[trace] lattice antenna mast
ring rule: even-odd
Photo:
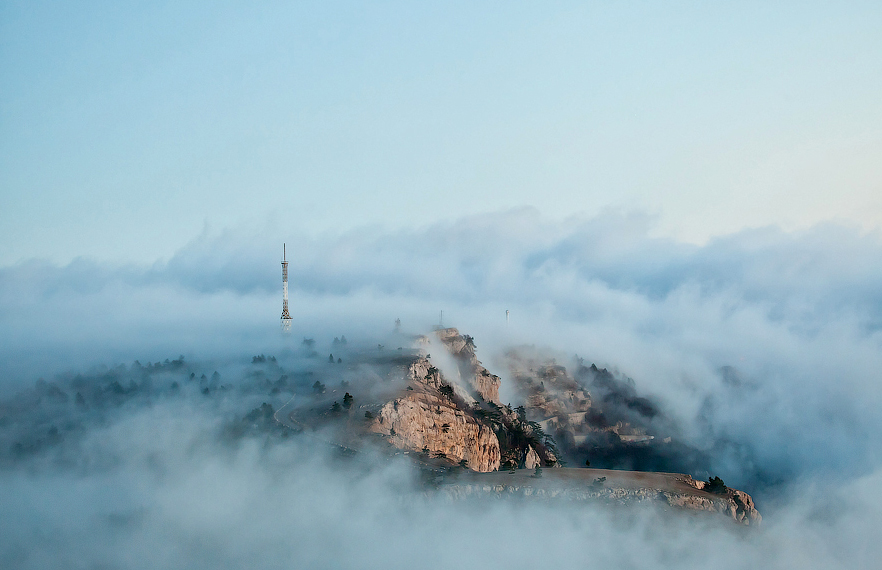
[[[283,285],[283,305],[281,317],[281,326],[284,331],[289,331],[292,319],[289,312],[288,303],[288,263],[286,260],[286,245],[283,243],[282,275]]]

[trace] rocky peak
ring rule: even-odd
[[[474,392],[474,394],[485,401],[500,404],[499,395],[499,388],[502,380],[497,376],[492,374],[480,363],[475,354],[475,346],[473,338],[467,335],[461,335],[456,328],[437,329],[436,335],[451,355],[456,359],[459,369],[462,378]]]

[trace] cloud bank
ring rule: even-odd
[[[223,454],[203,434],[220,419],[197,398],[176,404],[159,402],[111,417],[102,428],[89,428],[81,441],[104,449],[97,456],[118,458],[102,469],[63,469],[52,463],[27,476],[21,468],[6,468],[3,487],[17,490],[3,500],[4,557],[25,568],[66,561],[72,567],[180,567],[304,564],[322,567],[412,567],[414,559],[431,564],[475,563],[647,566],[865,566],[882,555],[867,534],[882,517],[882,504],[872,498],[882,476],[882,385],[882,239],[833,223],[795,234],[771,228],[749,230],[696,246],[651,237],[652,219],[612,212],[592,219],[546,220],[530,209],[467,218],[414,231],[389,232],[370,227],[334,236],[272,235],[250,228],[204,235],[154,266],[111,266],[80,259],[62,268],[36,260],[0,269],[1,393],[10,398],[45,378],[140,360],[154,362],[184,354],[188,362],[210,362],[227,377],[238,378],[237,365],[254,354],[296,352],[305,336],[323,351],[338,334],[368,346],[389,334],[397,317],[409,332],[425,332],[440,319],[475,337],[479,357],[495,372],[493,362],[508,346],[533,345],[569,365],[574,355],[634,378],[639,393],[654,398],[681,427],[685,440],[712,457],[707,471],[754,495],[766,520],[763,531],[746,536],[712,528],[710,541],[686,522],[660,525],[660,513],[621,514],[592,509],[558,511],[543,505],[499,505],[497,511],[465,515],[459,507],[401,505],[396,487],[411,475],[404,465],[375,466],[366,472],[329,465],[325,454],[297,440],[265,448],[255,439]],[[294,334],[279,335],[280,273],[278,245],[288,242]],[[510,538],[525,526],[534,528],[537,546]],[[261,403],[245,399],[235,413]]]

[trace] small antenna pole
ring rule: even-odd
[[[283,285],[283,305],[281,317],[281,325],[284,332],[289,332],[292,318],[289,313],[288,302],[288,263],[286,260],[286,245],[284,242],[283,245],[282,275]]]

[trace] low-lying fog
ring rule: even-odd
[[[371,229],[319,239],[242,230],[204,236],[153,267],[118,267],[82,259],[61,268],[33,260],[0,271],[0,568],[226,568],[603,567],[870,568],[882,555],[876,531],[882,521],[882,332],[882,239],[832,224],[794,235],[771,229],[742,232],[699,247],[650,238],[647,219],[615,215],[556,224],[522,210],[470,218],[420,231],[391,233]],[[727,520],[675,515],[651,507],[622,510],[592,506],[500,501],[489,507],[421,498],[420,475],[407,461],[367,453],[347,457],[316,438],[290,432],[273,422],[265,403],[275,410],[319,380],[331,390],[358,392],[359,379],[372,375],[370,362],[352,368],[353,355],[396,351],[405,338],[392,332],[398,318],[405,334],[428,333],[443,311],[443,323],[473,336],[482,363],[503,378],[502,400],[514,402],[502,357],[511,346],[530,345],[570,367],[576,356],[634,379],[637,392],[657,403],[687,443],[710,457],[705,472],[753,495],[764,518],[761,528],[741,529]],[[281,241],[289,242],[292,333],[279,333]]]

